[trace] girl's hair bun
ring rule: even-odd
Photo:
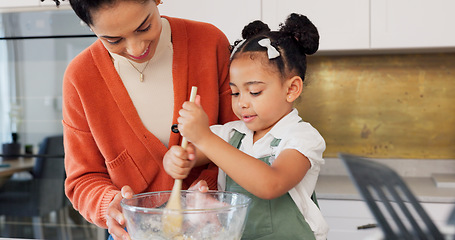
[[[270,29],[267,24],[266,24],[259,20],[257,20],[250,23],[246,26],[244,28],[242,31],[242,37],[243,39],[247,39],[262,33],[265,33],[270,32]]]
[[[311,55],[317,51],[319,46],[319,36],[317,28],[313,24],[306,16],[294,13],[293,13],[286,19],[285,23],[280,25],[280,32],[286,35],[293,37],[299,44],[307,55]]]

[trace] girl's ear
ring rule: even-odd
[[[288,91],[287,92],[287,99],[285,99],[289,102],[294,102],[300,95],[303,89],[303,81],[300,76],[293,76],[292,78],[288,79],[287,84]]]

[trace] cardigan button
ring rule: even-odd
[[[178,126],[178,124],[173,124],[171,127],[171,131],[174,133],[179,133]]]

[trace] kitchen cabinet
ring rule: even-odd
[[[354,239],[381,239],[378,237],[382,236],[382,232],[379,226],[373,228],[357,229],[358,226],[363,226],[369,224],[377,224],[376,220],[373,216],[366,203],[360,200],[347,200],[325,199],[318,199],[319,205],[326,221],[328,222],[330,230],[327,239],[335,240]],[[441,232],[444,234],[445,230],[448,229],[447,222],[448,217],[455,205],[454,203],[435,203],[421,202],[421,205],[430,216]]]
[[[50,0],[46,0],[43,2],[42,2],[39,0],[38,0],[40,4],[40,6],[54,6],[55,8],[56,4],[54,1]],[[70,6],[69,0],[65,0],[65,1],[60,0],[60,7],[63,6]]]
[[[46,0],[43,2],[40,0],[0,0],[0,11],[2,7],[3,8],[8,11],[9,11],[15,8],[22,8],[26,7],[31,8],[36,8],[36,11],[40,9],[35,7],[55,7],[56,5],[54,1],[52,0]],[[65,1],[60,0],[60,6],[70,6],[69,0],[65,0]]]
[[[231,43],[240,38],[243,27],[253,20],[261,19],[274,30],[278,29],[279,24],[283,22],[289,14],[295,12],[308,16],[318,29],[320,34],[320,45],[319,50],[323,52],[379,50],[383,50],[420,49],[455,48],[455,29],[452,25],[455,21],[455,14],[451,14],[455,6],[455,1],[445,0],[436,0],[432,1],[424,0],[346,0],[342,1],[332,0],[322,0],[318,1],[306,0],[253,0],[243,1],[240,5],[224,0],[165,0],[159,7],[161,14],[171,16],[212,23],[224,32]],[[0,7],[4,10],[23,7],[35,7],[55,5],[52,0],[46,0],[42,2],[38,0],[0,0]],[[61,6],[69,5],[69,0],[61,1]]]
[[[261,19],[261,0],[253,0],[243,1],[240,3],[222,0],[194,0],[190,1],[186,0],[164,0],[162,5],[159,5],[159,10],[162,15],[177,17],[206,22],[210,23],[216,26],[224,32],[231,43],[240,38],[243,27],[253,20]]]
[[[320,42],[320,51],[366,50],[403,49],[448,48],[455,48],[455,29],[452,25],[455,21],[455,16],[452,12],[455,7],[455,1],[443,0],[430,1],[426,0],[351,0],[339,1],[323,0],[319,1],[303,0],[282,1],[276,0],[263,0],[262,11],[262,19],[267,23],[275,28],[292,12],[300,13],[309,17],[318,29],[321,37]]]
[[[42,3],[41,0],[0,0],[0,8],[7,8],[9,9],[14,8],[31,7],[50,6],[56,6],[55,2],[52,0],[46,0]],[[65,0],[65,1],[60,0],[60,6],[70,5],[69,0]]]
[[[5,8],[22,7],[38,7],[40,2],[40,0],[0,0],[0,8]]]
[[[455,8],[455,1],[445,0],[435,0],[431,1],[425,0],[371,0],[371,49],[394,49],[417,48],[455,47],[455,30],[454,26],[455,20],[455,14],[452,13]]]
[[[364,50],[369,49],[369,1],[361,0],[345,0],[341,1],[325,0],[318,1],[306,0],[283,1],[279,0],[263,0],[262,11],[263,21],[268,24],[273,29],[277,29],[279,24],[285,21],[288,15],[293,12],[305,15],[309,18],[318,29],[320,36],[320,46],[319,50]]]
[[[329,226],[329,233],[327,239],[335,240],[354,239],[364,239],[381,234],[381,230],[378,227],[358,230],[357,227],[377,223],[365,202],[358,200],[340,200],[318,199],[318,202],[322,213]]]

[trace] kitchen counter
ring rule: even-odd
[[[455,174],[455,160],[424,160],[402,159],[375,159],[394,169],[404,180],[413,193],[421,202],[434,203],[444,203],[455,204],[455,188],[447,187],[437,187],[432,177],[432,173]],[[321,170],[321,173],[316,186],[316,192],[318,199],[339,200],[362,200],[360,194],[351,180],[341,160],[336,158],[325,159],[326,163]]]
[[[316,187],[316,193],[322,213],[330,228],[328,235],[328,239],[336,240],[355,239],[379,239],[382,233],[379,227],[359,230],[358,227],[377,222],[368,206],[361,196],[351,179],[342,161],[337,158],[325,158],[326,164],[322,166],[319,178]],[[455,174],[455,160],[397,159],[371,159],[374,161],[379,161],[395,170],[403,179],[407,185],[421,203],[422,206],[439,229],[439,230],[448,235],[455,235],[455,227],[448,225],[447,221],[455,206],[455,187],[449,188],[438,187],[432,177],[433,174]]]
[[[317,198],[319,199],[342,200],[362,200],[360,194],[351,180],[349,176],[321,175],[318,180],[316,188]],[[404,180],[419,201],[431,203],[455,203],[455,188],[437,188],[432,178],[428,177],[405,177]]]

